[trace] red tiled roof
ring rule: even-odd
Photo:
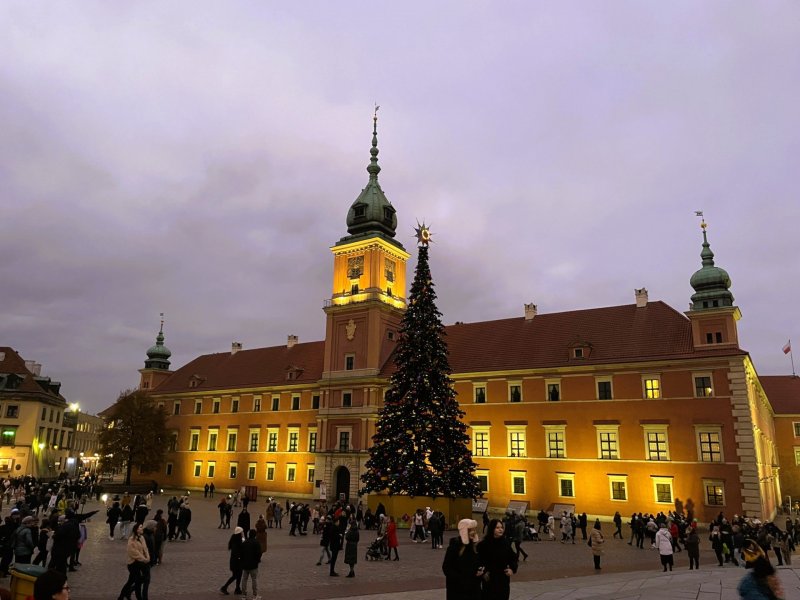
[[[280,346],[237,351],[234,355],[228,352],[200,356],[179,369],[154,390],[157,393],[166,393],[186,390],[190,389],[190,380],[196,376],[197,386],[191,389],[199,391],[243,387],[274,385],[285,385],[295,383],[314,383],[321,378],[323,366],[324,342],[298,343],[292,347]],[[287,371],[291,368],[296,368],[296,377],[290,381],[287,377]]]
[[[744,355],[744,350],[728,348],[693,349],[690,320],[661,301],[654,301],[639,309],[635,304],[537,315],[530,321],[523,317],[448,326],[446,332],[453,374],[463,373],[633,362],[665,359]],[[296,344],[292,349],[282,346],[240,351],[233,355],[228,352],[200,356],[178,370],[156,389],[155,393],[169,393],[194,389],[198,391],[297,383],[316,383],[322,376],[324,341]],[[396,343],[387,341],[381,350],[382,375],[387,377],[396,369],[391,357]],[[303,368],[296,380],[287,380],[286,369],[291,366]],[[585,347],[585,358],[571,357],[574,347]],[[190,379],[195,375],[199,377],[197,388],[190,388]]]
[[[3,354],[3,358],[0,362],[0,373],[13,373],[21,375],[31,374],[25,365],[25,361],[13,348],[0,346],[0,354]]]
[[[800,414],[800,377],[794,376],[758,376],[771,405],[776,414]]]
[[[2,390],[7,392],[33,394],[39,394],[50,397],[51,400],[56,399],[65,402],[65,399],[60,394],[53,391],[49,386],[50,381],[46,378],[41,378],[37,381],[36,376],[27,367],[24,360],[13,348],[0,346],[0,354],[4,355],[0,363],[0,374],[14,374],[20,376],[22,380],[17,387],[9,390]]]

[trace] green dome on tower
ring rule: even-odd
[[[156,339],[156,344],[147,350],[147,355],[148,359],[145,362],[145,369],[157,369],[168,370],[170,365],[169,359],[171,355],[171,351],[164,345],[163,320],[161,321],[161,327]]]
[[[701,255],[702,267],[691,276],[690,283],[695,292],[691,297],[692,305],[692,310],[701,310],[733,306],[734,297],[730,291],[731,279],[727,272],[714,264],[714,255],[707,240],[706,225],[704,221],[701,226],[703,230],[703,241]]]
[[[400,243],[393,239],[396,234],[397,220],[396,211],[384,193],[378,181],[378,175],[381,169],[378,164],[377,109],[373,119],[373,132],[370,163],[367,168],[369,175],[369,181],[349,209],[347,217],[347,230],[350,235],[344,238],[340,242],[354,241],[366,237],[377,235],[397,246],[402,247]]]

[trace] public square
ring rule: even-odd
[[[530,555],[512,580],[512,599],[627,598],[696,598],[709,600],[738,598],[735,587],[745,570],[733,567],[718,568],[708,543],[701,542],[701,571],[689,571],[685,552],[675,555],[675,572],[662,574],[657,554],[651,549],[638,550],[627,544],[627,540],[611,539],[612,527],[607,522],[603,527],[607,540],[601,575],[594,574],[590,549],[578,538],[575,545],[555,542],[526,542],[523,547]],[[327,566],[315,566],[319,555],[319,537],[314,535],[291,537],[285,528],[268,530],[268,549],[259,569],[259,594],[271,600],[297,600],[355,598],[363,600],[400,600],[406,598],[429,600],[444,598],[444,581],[441,565],[445,550],[432,550],[430,544],[413,544],[404,529],[400,531],[400,562],[367,562],[363,557],[375,531],[362,531],[355,579],[329,577]],[[150,598],[203,600],[222,597],[219,589],[229,575],[226,544],[232,530],[218,529],[217,495],[212,500],[194,492],[190,502],[193,512],[190,541],[167,543],[163,565],[152,569]],[[100,508],[101,512],[88,523],[89,537],[81,553],[82,565],[69,579],[74,600],[115,599],[127,577],[125,541],[109,539],[101,504],[93,501],[86,505],[86,511]],[[800,580],[795,569],[782,567],[779,571],[786,591],[786,598],[800,600]],[[174,493],[166,492],[155,499],[153,510],[166,507],[166,502]],[[249,507],[254,520],[266,505],[263,498]],[[340,555],[337,571],[344,574],[348,571]],[[240,509],[234,509],[232,527]],[[446,543],[455,532],[445,533]]]

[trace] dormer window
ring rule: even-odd
[[[354,208],[354,217],[357,218],[364,218],[366,215],[366,206],[364,205],[359,205]]]
[[[583,358],[584,356],[583,352],[583,348],[577,348],[573,349],[573,354],[574,358]]]
[[[584,340],[578,339],[569,345],[569,355],[570,359],[586,359],[590,357],[592,352],[592,345]]]
[[[199,386],[205,379],[200,376],[196,374],[195,374],[190,377],[189,382],[189,387],[191,388],[195,388]]]
[[[295,380],[299,378],[303,372],[303,369],[295,366],[291,366],[287,368],[286,375],[287,380]]]
[[[393,221],[394,211],[393,209],[389,207],[385,207],[384,210],[384,219],[387,223],[391,223]]]

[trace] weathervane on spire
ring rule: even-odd
[[[701,209],[701,211],[695,211],[695,215],[701,219],[701,228],[705,231],[706,227],[707,229],[707,225],[704,219],[704,213]]]
[[[164,314],[162,311],[160,314],[160,332],[164,333],[163,332],[164,318]]]
[[[376,122],[377,119],[377,111],[378,111],[380,107],[376,102],[375,105],[373,118]]]
[[[415,230],[415,235],[418,241],[418,245],[427,246],[432,242],[432,234],[428,226],[423,222],[421,225],[418,221]]]

